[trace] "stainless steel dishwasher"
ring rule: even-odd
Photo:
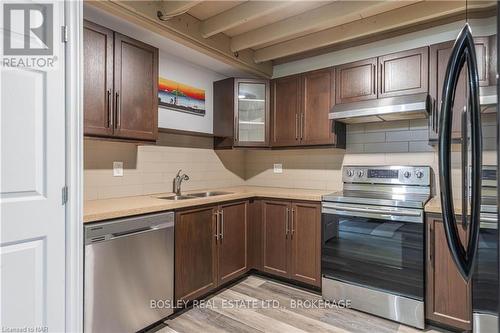
[[[174,212],[166,212],[119,219],[85,226],[85,234],[84,331],[97,333],[104,332],[135,332],[152,324],[173,313],[173,309],[163,306],[165,301],[170,303],[173,299],[174,285]],[[156,307],[150,304],[159,300]]]

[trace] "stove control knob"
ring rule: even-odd
[[[360,178],[364,176],[364,171],[363,170],[359,170],[358,173],[358,177]]]
[[[410,178],[411,176],[411,172],[409,171],[404,171],[403,176],[406,178]]]
[[[422,170],[417,170],[415,173],[416,177],[419,178],[423,178],[424,174]]]
[[[346,171],[348,177],[353,177],[354,175],[354,171],[352,169],[348,169],[347,172]]]

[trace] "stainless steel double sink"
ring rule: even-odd
[[[232,192],[218,191],[210,191],[208,192],[203,192],[193,193],[182,195],[177,195],[161,196],[155,197],[159,199],[171,200],[175,201],[199,198],[209,197],[223,195],[232,194]]]

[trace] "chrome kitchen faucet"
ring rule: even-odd
[[[186,174],[182,174],[181,176],[182,169],[180,169],[177,174],[173,181],[173,190],[177,196],[180,196],[181,194],[181,185],[183,180],[189,180],[189,176]]]

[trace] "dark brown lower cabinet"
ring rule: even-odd
[[[320,204],[284,201],[264,200],[262,204],[262,211],[263,247],[262,254],[263,272],[291,279],[315,286],[320,287],[321,283],[320,267],[321,235],[320,225],[321,221]]]
[[[434,322],[462,330],[469,330],[472,328],[471,289],[471,282],[467,283],[463,280],[454,263],[449,251],[441,215],[431,215],[426,218],[427,260],[426,314],[426,318]],[[460,226],[458,226],[459,232],[463,243],[466,244],[468,235],[466,231]]]
[[[298,202],[292,204],[291,231],[291,249],[290,262],[291,260],[290,270],[291,278],[298,281],[317,286],[321,286],[321,261],[321,246],[320,242],[321,228],[321,211],[319,205],[315,203],[304,203]]]
[[[247,253],[247,216],[248,202],[244,202],[230,203],[219,206],[219,218],[220,236],[218,240],[218,283],[219,285],[236,278],[246,273],[248,260]]]
[[[185,210],[176,213],[175,228],[175,299],[189,301],[208,293],[220,285],[236,278],[246,273],[248,269],[247,264],[247,213],[248,201],[229,203],[218,206]]]
[[[263,236],[262,227],[262,200],[250,200],[248,208],[247,229],[248,240],[247,244],[248,262],[248,267],[251,269],[262,270],[262,234]]]
[[[290,244],[288,237],[288,229],[291,205],[289,201],[263,201],[262,205],[263,215],[263,238],[263,271],[267,273],[284,277],[289,277],[290,273],[288,256]]]
[[[175,299],[187,301],[199,298],[226,283],[236,279],[253,269],[318,287],[321,285],[320,272],[320,203],[267,200],[252,200],[224,203],[220,205],[177,211],[175,223]]]
[[[216,207],[209,207],[186,210],[176,213],[175,226],[175,300],[192,300],[207,293],[217,286],[217,245],[215,236],[216,230]]]

